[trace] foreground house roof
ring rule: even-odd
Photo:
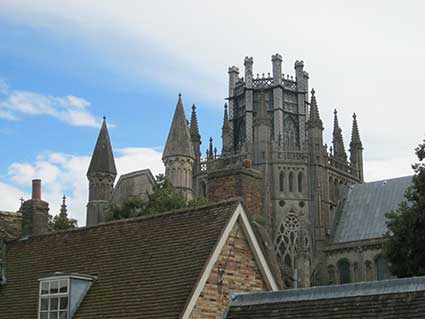
[[[403,177],[354,185],[350,186],[344,197],[342,209],[339,213],[337,224],[333,241],[335,244],[354,241],[378,238],[382,237],[387,231],[385,214],[390,211],[397,209],[400,203],[405,199],[404,194],[408,187],[412,185],[412,175]]]
[[[39,288],[38,279],[50,273],[77,273],[95,277],[96,279],[73,318],[187,318],[194,301],[199,294],[211,268],[233,226],[238,221],[245,225],[248,234],[251,238],[266,281],[273,290],[277,289],[275,282],[255,239],[246,216],[239,201],[228,201],[194,209],[184,210],[102,224],[70,231],[47,234],[14,241],[7,245],[7,284],[0,287],[0,318],[35,318],[37,313]]]
[[[376,318],[396,319],[423,318],[425,311],[425,277],[410,278],[360,283],[334,286],[326,286],[303,289],[297,289],[266,293],[252,293],[235,295],[227,314],[226,319],[261,319],[265,318],[320,319],[349,318],[353,319]]]

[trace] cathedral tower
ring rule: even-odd
[[[87,207],[86,225],[89,226],[95,225],[105,220],[105,210],[112,196],[113,186],[117,173],[110,140],[105,118],[104,117],[102,125],[96,144],[87,173],[87,177],[89,181],[89,200]]]
[[[185,115],[181,95],[180,93],[179,96],[175,112],[163,154],[162,159],[165,166],[165,174],[169,179],[177,190],[181,191],[185,195],[187,199],[192,199],[193,195],[192,183],[193,171],[193,165],[196,158],[194,147],[192,140],[193,137],[198,138],[194,128],[192,136],[191,136]]]

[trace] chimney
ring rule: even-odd
[[[39,179],[36,179],[32,180],[32,200],[41,200],[41,180]]]
[[[22,236],[38,235],[43,234],[48,232],[48,214],[49,208],[47,202],[41,200],[41,179],[34,179],[32,182],[32,198],[24,202],[21,207],[22,219]]]

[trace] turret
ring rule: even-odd
[[[274,139],[277,141],[283,132],[283,91],[282,87],[283,85],[282,80],[283,82],[282,67],[282,57],[279,53],[272,56],[273,87],[273,100],[274,122]]]
[[[337,115],[337,111],[335,108],[334,113],[334,118],[333,139],[333,143],[334,157],[338,159],[343,161],[347,161],[347,155],[345,151],[345,148],[342,135],[342,131],[340,127],[339,126]]]
[[[222,130],[222,155],[224,156],[232,154],[233,150],[232,132],[231,127],[228,116],[228,109],[227,102],[224,106],[224,116]]]
[[[362,183],[364,181],[363,168],[363,148],[358,128],[357,119],[356,120],[356,115],[354,112],[353,117],[352,132],[350,146],[350,161],[353,166],[357,169],[358,173],[358,177]]]
[[[248,148],[250,152],[253,140],[253,108],[254,110],[253,102],[254,104],[253,97],[253,89],[252,91],[253,83],[253,57],[245,57],[244,63],[245,69],[245,88],[246,86],[245,95],[245,142],[249,148]]]
[[[105,212],[108,204],[112,196],[114,182],[117,173],[112,148],[106,122],[106,118],[104,117],[102,125],[96,144],[87,173],[87,177],[89,181],[89,200],[87,207],[86,225],[91,226],[105,221]]]
[[[192,179],[193,175],[192,171],[194,162],[196,157],[187,121],[185,116],[181,94],[179,94],[175,112],[163,154],[162,159],[165,166],[165,174],[169,179],[176,189],[186,196],[187,199],[193,199]]]

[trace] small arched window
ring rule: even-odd
[[[301,172],[299,172],[298,177],[298,192],[301,193],[302,193],[303,189],[303,173]]]
[[[329,285],[333,285],[336,284],[335,275],[335,267],[331,265],[331,266],[328,267],[328,283]]]
[[[293,192],[294,190],[294,176],[293,172],[290,172],[288,178],[289,188],[289,192]]]
[[[366,261],[365,263],[365,267],[366,281],[372,281],[373,279],[373,272],[372,265],[371,261]]]
[[[337,265],[339,276],[339,283],[342,284],[350,283],[351,282],[350,269],[350,265],[348,260],[346,259],[343,259],[339,260]]]
[[[375,261],[376,275],[376,279],[379,280],[389,279],[391,276],[387,261],[382,255],[380,255],[376,257]]]
[[[282,171],[279,176],[279,186],[280,192],[284,192],[284,174]]]

